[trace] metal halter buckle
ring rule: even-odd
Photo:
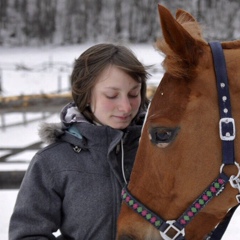
[[[227,141],[231,141],[235,139],[235,122],[233,118],[221,118],[219,122],[219,131],[221,140]],[[231,124],[232,135],[230,132],[227,132],[223,133],[223,128],[224,130],[223,124]]]
[[[173,224],[177,221],[173,220],[166,221],[166,223],[170,225],[162,232],[163,231],[159,231],[161,236],[164,240],[175,240],[179,237],[183,237],[182,238],[185,236],[185,232],[184,228],[180,229],[175,225]],[[169,233],[170,230],[173,230],[173,232],[176,232],[174,236],[169,237],[168,233]]]
[[[240,168],[240,167],[238,163],[236,162],[235,161],[235,165],[238,169],[238,173],[235,177],[235,175],[232,175],[229,179],[230,185],[234,188],[238,190],[240,194]],[[236,199],[238,202],[239,204],[240,202],[240,195],[239,193],[237,196],[236,194]]]

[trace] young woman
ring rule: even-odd
[[[54,234],[58,229],[61,234],[57,239],[90,240],[108,240],[115,239],[116,233],[116,224],[121,202],[121,190],[123,186],[129,179],[138,144],[145,112],[148,102],[146,95],[146,82],[148,74],[145,67],[141,64],[130,50],[123,46],[110,44],[99,44],[89,48],[76,60],[71,78],[73,103],[68,104],[61,112],[61,124],[43,124],[39,134],[49,145],[37,153],[32,160],[26,173],[20,189],[10,223],[9,234],[9,240],[30,239],[56,239]]]

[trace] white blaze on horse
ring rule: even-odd
[[[240,130],[240,41],[218,42],[209,43],[203,39],[199,23],[188,13],[183,10],[177,10],[176,20],[165,7],[158,5],[159,9],[163,38],[157,42],[157,47],[166,56],[163,63],[165,73],[152,100],[145,122],[130,182],[122,192],[123,202],[118,222],[118,240],[137,240],[184,239],[188,240],[221,239],[231,215],[239,204],[240,200],[240,171],[239,167],[240,157],[240,135],[236,135],[236,130]]]

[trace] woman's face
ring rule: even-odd
[[[122,70],[113,65],[110,65],[104,69],[98,78],[95,85],[92,90],[90,104],[91,109],[96,119],[96,121],[103,125],[107,125],[113,128],[118,129],[123,129],[127,127],[131,122],[138,112],[141,102],[141,83],[136,82],[133,78],[128,75]]]

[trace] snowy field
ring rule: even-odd
[[[21,48],[0,48],[0,78],[2,81],[3,96],[10,96],[22,94],[33,94],[46,93],[55,91],[58,86],[58,81],[61,77],[61,87],[66,90],[69,86],[68,79],[74,59],[78,57],[87,48],[92,44],[58,47]],[[27,125],[22,125],[9,127],[4,130],[0,130],[0,147],[15,147],[24,148],[29,145],[40,141],[37,134],[39,122],[38,120]],[[0,190],[0,204],[1,208],[0,215],[0,240],[8,240],[8,235],[7,233],[10,216],[12,212],[18,190]],[[141,62],[147,65],[153,65],[159,69],[162,58],[154,49],[151,45],[131,45],[129,46],[135,53]],[[29,162],[36,151],[28,150],[15,155],[8,158],[6,163],[0,163],[0,171],[18,170],[26,170],[28,166]],[[239,234],[240,210],[238,210],[233,218],[228,229],[222,240],[233,240],[240,239]],[[21,113],[11,113],[6,116],[7,122],[13,123],[22,121]],[[160,79],[163,73],[155,72],[149,81],[148,85],[158,85]],[[58,122],[58,114],[49,115],[46,121],[51,122]],[[26,114],[27,119],[39,118],[39,113],[33,114]],[[0,157],[6,154],[6,151],[0,151]],[[44,66],[58,66],[57,69],[53,67],[48,67],[44,68]],[[0,126],[3,124],[0,118]]]

